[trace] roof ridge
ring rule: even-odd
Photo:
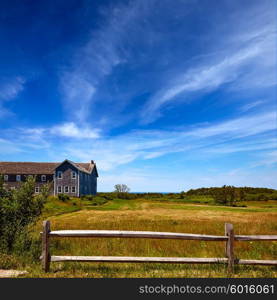
[[[91,162],[74,162],[70,160],[67,159],[62,162],[33,162],[27,161],[23,162],[7,161],[0,161],[0,173],[4,173],[9,172],[12,174],[18,174],[22,173],[27,174],[44,174],[42,173],[48,174],[52,173],[57,168],[66,161],[82,172],[86,173],[91,174],[94,168],[96,168],[96,164]]]
[[[49,163],[47,164],[51,163],[55,163],[55,164],[60,162],[41,162],[27,161],[0,161],[0,163]]]

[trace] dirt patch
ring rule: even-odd
[[[21,275],[27,274],[28,273],[27,271],[11,270],[0,270],[0,278],[4,278],[17,277]]]

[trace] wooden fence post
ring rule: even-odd
[[[234,232],[233,225],[229,223],[225,223],[225,234],[228,238],[227,242],[226,243],[226,255],[228,259],[228,272],[231,273],[233,272],[234,268],[234,260],[235,262],[234,253]]]
[[[49,248],[49,239],[50,225],[50,221],[46,220],[47,221],[43,221],[43,225],[42,240],[42,258],[41,256],[42,262],[42,267],[45,272],[48,272],[50,267],[50,262],[51,260]]]

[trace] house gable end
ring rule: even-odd
[[[99,177],[98,172],[95,164],[94,167],[92,171],[93,172],[91,173],[97,177]]]

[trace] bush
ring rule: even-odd
[[[277,193],[272,193],[269,198],[272,200],[277,200]]]
[[[259,196],[258,194],[257,200],[260,201],[268,201],[269,199],[267,195],[261,194]]]
[[[0,176],[0,252],[4,253],[8,253],[14,250],[15,245],[18,250],[25,250],[31,245],[28,241],[29,235],[28,227],[34,223],[37,218],[41,213],[49,192],[49,186],[47,185],[43,186],[41,190],[41,194],[36,196],[34,195],[35,179],[34,177],[28,177],[18,190],[10,191],[5,190],[3,178]]]
[[[137,197],[137,195],[136,194],[132,194],[123,192],[118,192],[120,193],[116,193],[116,197],[119,199],[127,199],[125,200],[136,199]]]
[[[92,205],[95,206],[102,205],[108,202],[108,200],[104,198],[99,197],[95,197],[91,202]]]
[[[105,198],[107,197],[101,196],[86,195],[82,195],[84,196],[81,196],[81,200],[85,201],[89,201],[91,206],[92,205],[95,206],[102,205],[108,202],[109,201]]]
[[[112,200],[116,198],[116,193],[112,192],[108,193],[99,192],[101,193],[97,193],[98,196],[103,198],[107,200]]]
[[[84,195],[80,198],[83,200],[92,201],[94,198],[94,196],[92,195]]]
[[[66,202],[70,200],[70,197],[68,195],[64,194],[59,194],[58,197],[59,200],[63,202]]]
[[[18,267],[18,262],[14,256],[1,253],[0,254],[0,269],[14,269]]]
[[[185,199],[186,193],[182,191],[180,194],[180,199]]]

